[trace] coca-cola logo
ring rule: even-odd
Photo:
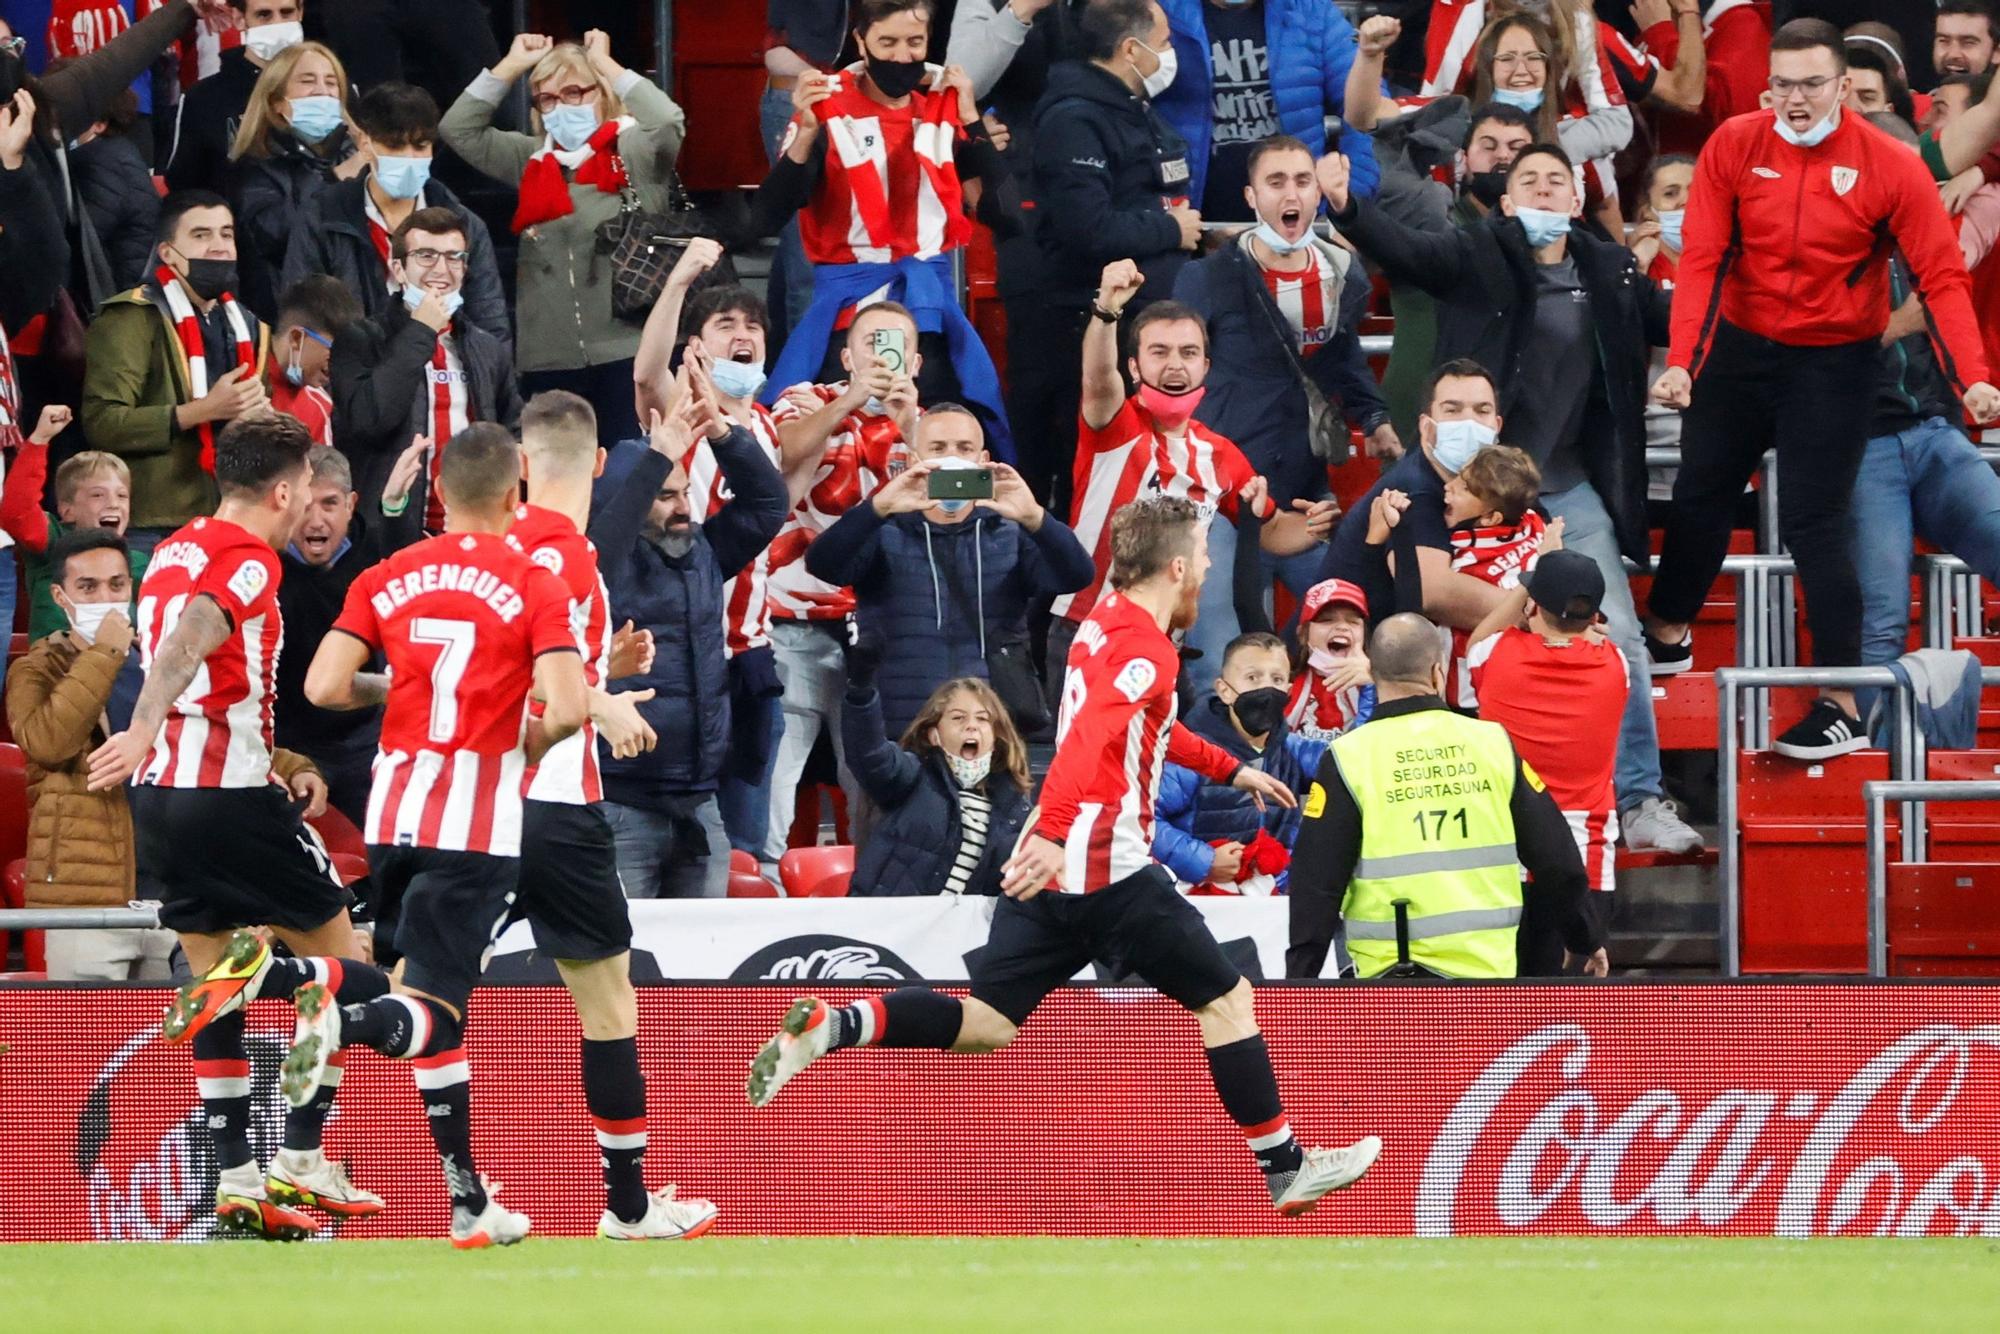
[[[1783,1067],[1768,1070],[1766,1088],[1719,1087],[1704,1096],[1662,1086],[1612,1094],[1592,1081],[1593,1038],[1582,1024],[1544,1025],[1514,1042],[1490,1062],[1457,1099],[1430,1147],[1414,1200],[1415,1234],[1442,1237],[1463,1231],[1767,1231],[1776,1236],[2000,1234],[2000,1169],[1990,1134],[2000,1082],[2000,1025],[1928,1024],[1889,1043],[1831,1092],[1783,1081]],[[1660,1063],[1634,1055],[1630,1061],[1603,1061],[1595,1070],[1658,1071]],[[1698,1078],[1716,1068],[1698,1061],[1687,1068]]]

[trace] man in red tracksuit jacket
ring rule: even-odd
[[[1781,536],[1797,562],[1817,664],[1835,666],[1859,663],[1860,595],[1850,554],[1849,502],[1866,443],[1880,338],[1890,314],[1888,255],[1899,247],[1907,258],[1926,308],[1940,367],[1972,417],[1984,423],[2000,414],[2000,390],[1989,383],[1965,265],[1929,174],[1915,154],[1841,107],[1848,83],[1839,31],[1821,20],[1785,23],[1771,40],[1771,110],[1739,115],[1721,126],[1700,155],[1687,213],[1667,368],[1652,390],[1656,400],[1684,410],[1683,457],[1646,625],[1655,676],[1689,667],[1688,627],[1721,567],[1736,504],[1767,448],[1778,449]],[[1826,691],[1804,719],[1778,736],[1774,748],[1795,758],[1817,761],[1867,746],[1851,691]]]

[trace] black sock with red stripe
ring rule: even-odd
[[[1302,1152],[1288,1125],[1265,1040],[1260,1034],[1206,1050],[1212,1081],[1229,1116],[1241,1127],[1260,1170],[1265,1174],[1274,1199],[1283,1192],[1303,1162]]]
[[[245,1013],[241,1007],[208,1023],[192,1039],[192,1054],[196,1083],[203,1105],[217,1167],[223,1171],[253,1162],[250,1140],[250,1076],[245,1037]]]
[[[257,999],[290,1000],[304,986],[317,982],[326,986],[342,1005],[360,1003],[389,993],[389,981],[387,973],[371,964],[354,959],[279,957],[274,959],[257,992]]]
[[[365,1046],[391,1058],[398,1058],[423,1052],[439,1015],[450,1021],[449,1012],[434,1003],[409,995],[389,994],[358,1004],[342,1005],[342,1047]]]
[[[581,1045],[581,1070],[586,1100],[600,1153],[608,1207],[621,1222],[636,1223],[646,1214],[647,1202],[644,1174],[647,1133],[644,1078],[639,1063],[636,1037],[607,1040],[584,1040]]]
[[[411,1046],[412,1077],[425,1103],[426,1121],[437,1150],[455,1212],[462,1209],[475,1216],[486,1208],[487,1193],[477,1173],[472,1152],[470,1123],[469,1068],[462,1042],[462,1025],[442,1006],[428,1000],[419,1002],[429,1022],[424,1040]]]
[[[962,1025],[963,1007],[958,999],[924,988],[903,988],[880,997],[870,996],[831,1011],[832,1035],[830,1049],[873,1045],[892,1047],[949,1050],[957,1040]]]

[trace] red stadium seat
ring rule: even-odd
[[[791,849],[785,853],[779,864],[781,882],[788,897],[830,897],[845,896],[854,867],[856,849],[852,846],[839,845]]]
[[[1696,671],[1668,677],[1654,678],[1650,686],[1657,728],[1659,748],[1663,751],[1714,751],[1718,740],[1718,705],[1712,672]]]
[[[1892,975],[1926,977],[2000,977],[2000,866],[1990,862],[1893,863],[1887,867],[1886,893],[1889,971]]]
[[[728,878],[727,897],[734,899],[765,898],[781,898],[778,889],[762,876],[753,872],[748,873],[732,870]]]
[[[367,848],[362,833],[346,815],[330,805],[321,816],[310,822],[319,834],[331,856],[349,855],[360,859],[366,866]]]
[[[365,858],[349,853],[333,853],[331,857],[332,864],[339,876],[343,885],[349,885],[369,874],[369,867]]]
[[[1809,765],[1766,751],[1743,752],[1738,761],[1738,815],[1741,843],[1740,961],[1743,973],[1864,973],[1867,967],[1866,830],[1862,783],[1889,778],[1888,754],[1872,749]],[[1794,717],[1792,692],[1774,691],[1773,714],[1779,717]],[[1887,830],[1892,844],[1900,835],[1899,819],[1892,809]]]
[[[730,868],[732,873],[742,873],[757,874],[758,864],[754,856],[740,849],[732,848],[730,858]]]
[[[1929,803],[1925,806],[1928,857],[1951,862],[2000,862],[2000,803],[1987,802]],[[2000,750],[1989,749],[1931,751],[1927,754],[1925,777],[1932,780],[1993,781],[2000,778]]]

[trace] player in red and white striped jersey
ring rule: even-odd
[[[343,1008],[320,987],[298,993],[298,1031],[281,1075],[282,1090],[295,1107],[315,1097],[330,1060],[345,1046],[364,1045],[393,1058],[410,1058],[452,1202],[452,1241],[461,1248],[511,1243],[526,1235],[530,1221],[493,1200],[472,1159],[468,1067],[462,1045],[464,1005],[515,898],[522,819],[522,778],[530,762],[583,725],[590,701],[563,583],[504,538],[518,500],[521,466],[518,446],[505,428],[482,423],[449,440],[437,480],[447,503],[447,532],[411,546],[359,575],[308,669],[305,694],[318,707],[343,710],[386,702],[366,828],[372,877],[383,902],[400,904],[394,945],[403,958],[394,994]],[[546,701],[540,717],[527,717],[531,688]],[[385,676],[365,673],[377,653],[388,663]]]
[[[1150,856],[1154,803],[1166,758],[1256,795],[1292,806],[1294,797],[1281,781],[1194,735],[1175,720],[1178,654],[1168,633],[1193,623],[1209,559],[1199,506],[1183,498],[1152,496],[1125,506],[1114,519],[1112,586],[1070,649],[1057,751],[1026,834],[1005,867],[987,945],[971,957],[971,995],[963,1000],[911,987],[835,1009],[814,997],[798,999],[753,1062],[747,1093],[761,1107],[812,1061],[834,1049],[871,1045],[986,1051],[1005,1046],[1048,993],[1094,960],[1116,976],[1134,974],[1196,1014],[1216,1089],[1265,1175],[1273,1206],[1286,1217],[1307,1213],[1323,1195],[1360,1179],[1382,1148],[1373,1136],[1336,1151],[1303,1150],[1288,1129],[1268,1051],[1255,1023],[1253,990],[1223,953],[1198,911],[1175,890],[1172,876]]]
[[[276,661],[283,637],[277,550],[291,540],[309,496],[308,433],[293,417],[266,414],[233,421],[216,440],[215,470],[222,498],[215,516],[195,519],[160,543],[140,589],[137,629],[147,676],[129,726],[91,754],[89,787],[102,791],[137,775],[131,798],[139,866],[162,894],[161,924],[176,931],[194,977],[176,996],[161,1027],[170,1043],[192,1039],[194,1068],[221,1170],[216,1213],[224,1227],[287,1239],[309,1235],[315,1222],[286,1204],[303,1203],[348,1216],[378,1211],[380,1199],[353,1188],[318,1148],[332,1092],[288,1118],[286,1144],[266,1180],[252,1154],[244,1004],[258,997],[286,999],[317,978],[352,1001],[380,994],[388,983],[377,969],[338,957],[357,952],[348,896],[294,802],[314,817],[326,809],[326,783],[304,758],[273,752],[270,717]],[[275,960],[267,943],[240,927],[267,926],[298,958]],[[301,960],[329,955],[316,969]]]

